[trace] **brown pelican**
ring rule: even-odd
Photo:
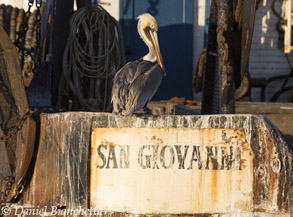
[[[153,97],[157,91],[165,72],[159,46],[157,34],[158,26],[154,17],[146,13],[138,16],[138,33],[149,49],[149,53],[136,61],[129,62],[116,73],[112,90],[113,113],[120,113],[127,116],[144,107]]]

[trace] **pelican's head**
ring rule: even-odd
[[[157,35],[158,27],[157,23],[154,17],[147,13],[139,15],[138,18],[138,31],[141,37],[147,45],[149,48],[150,52],[147,56],[151,59],[153,58],[151,57],[155,57],[163,72],[165,76],[165,70],[162,59]]]

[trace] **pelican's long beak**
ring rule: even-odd
[[[159,45],[157,34],[157,32],[155,31],[150,30],[149,33],[151,37],[151,40],[153,47],[157,60],[157,61],[161,68],[165,77],[166,73],[166,72],[164,67],[162,58],[160,50]]]

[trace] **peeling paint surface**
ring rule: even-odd
[[[178,213],[205,213],[235,211],[253,211],[253,198],[253,154],[248,144],[243,130],[223,129],[206,129],[170,128],[166,129],[152,128],[95,128],[92,135],[91,162],[91,206],[102,210],[137,213]],[[128,149],[128,155],[121,154],[121,147],[124,147],[123,153]],[[127,167],[121,162],[128,161]]]

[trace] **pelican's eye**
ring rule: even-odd
[[[149,30],[153,32],[157,31],[157,29],[155,25],[151,24],[152,25],[148,26]]]
[[[146,29],[148,31],[153,31],[153,30],[152,26],[146,26],[145,30]]]

